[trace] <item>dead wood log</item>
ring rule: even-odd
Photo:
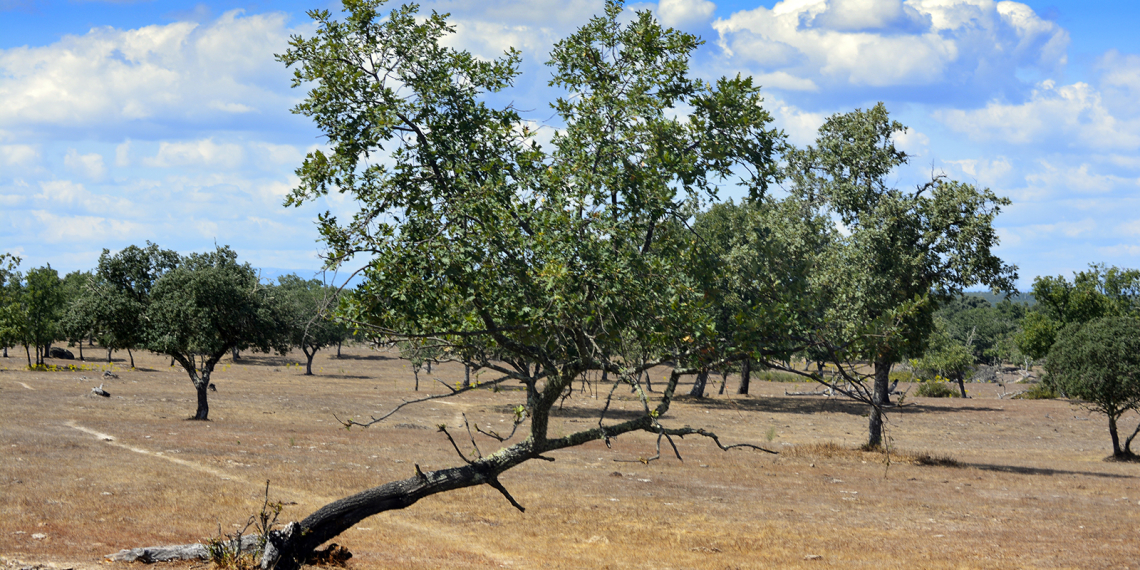
[[[97,387],[92,387],[92,393],[99,396],[106,397],[110,397],[109,393],[103,389],[103,384],[101,384]]]
[[[156,546],[122,550],[118,553],[107,555],[106,558],[112,561],[153,563],[180,560],[209,559],[209,552],[207,546],[201,543],[195,544]],[[256,535],[246,535],[241,537],[240,548],[242,552],[253,552],[259,547],[260,537]]]

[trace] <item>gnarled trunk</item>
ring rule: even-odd
[[[366,518],[386,511],[403,509],[428,496],[461,488],[487,484],[504,493],[517,508],[522,509],[506,492],[497,479],[499,474],[530,459],[534,455],[530,439],[503,451],[463,466],[424,473],[416,466],[416,474],[410,478],[385,484],[328,504],[310,515],[299,523],[291,523],[282,531],[271,531],[261,562],[262,569],[296,570],[312,551],[325,542],[339,535]]]
[[[874,383],[872,399],[872,407],[869,422],[869,437],[866,447],[871,448],[879,448],[882,444],[883,413],[881,409],[889,404],[889,374],[891,366],[891,362],[881,359],[874,362]]]
[[[209,376],[205,375],[201,378],[194,380],[194,384],[197,395],[197,407],[195,415],[191,418],[194,420],[208,420],[208,414],[209,410],[207,393],[209,384]]]
[[[704,397],[705,390],[709,373],[708,368],[702,368],[698,374],[691,390],[689,396],[700,398]]]

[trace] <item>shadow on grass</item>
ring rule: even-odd
[[[851,415],[866,416],[870,409],[869,405],[844,397],[806,396],[771,396],[740,398],[727,398],[679,396],[673,399],[677,402],[712,409],[755,412],[808,414],[824,412],[842,413]],[[887,414],[979,412],[999,412],[1003,409],[982,405],[967,405],[954,408],[923,404],[909,401],[902,405],[893,404],[885,409]]]
[[[398,360],[400,359],[397,357],[379,354],[359,355],[343,354],[339,357],[333,356],[331,360],[372,361]]]
[[[962,462],[960,467],[973,467],[981,470],[1005,473],[1011,473],[1029,475],[1045,475],[1049,476],[1058,475],[1073,475],[1088,476],[1115,479],[1136,479],[1140,477],[1133,475],[1129,475],[1099,472],[1062,470],[1057,469],[1002,465]]]

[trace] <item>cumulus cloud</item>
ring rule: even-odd
[[[785,0],[770,8],[761,7],[718,19],[712,24],[720,36],[718,42],[732,60],[760,74],[781,71],[819,86],[855,86],[872,88],[982,83],[996,79],[1011,79],[1016,68],[1031,67],[1050,71],[1065,63],[1069,38],[1067,32],[1052,22],[1040,18],[1026,5],[1010,1],[970,0]]]
[[[95,153],[80,155],[76,149],[73,148],[68,151],[64,158],[64,163],[67,168],[91,180],[101,180],[106,173],[102,155]]]
[[[285,48],[289,32],[283,14],[244,15],[234,10],[206,25],[184,22],[122,30],[109,27],[95,28],[80,36],[67,36],[47,46],[9,48],[0,53],[0,127],[14,128],[41,125],[76,127],[103,126],[141,120],[223,120],[236,114],[254,113],[268,103],[284,111],[289,105],[283,98],[288,89],[287,72],[272,56]]]
[[[164,168],[180,166],[198,166],[227,169],[234,169],[242,164],[244,156],[243,148],[239,145],[230,143],[217,144],[211,138],[197,141],[161,142],[155,157],[144,158],[143,163],[148,166]]]
[[[679,27],[688,23],[701,23],[711,17],[716,8],[715,3],[705,0],[659,0],[657,14],[662,24],[673,27]]]
[[[136,239],[143,234],[146,226],[136,222],[107,217],[91,216],[61,216],[45,210],[36,210],[31,212],[31,221],[34,221],[34,233],[39,241],[51,244],[68,243],[94,243],[98,244],[117,243],[125,239]]]
[[[0,164],[8,166],[31,166],[38,162],[40,154],[37,148],[30,145],[16,144],[18,145],[0,145]]]
[[[981,109],[971,110],[945,110],[934,113],[936,117],[952,129],[966,134],[976,140],[998,140],[1019,145],[1036,144],[1059,147],[1135,150],[1140,147],[1140,121],[1124,121],[1117,118],[1103,105],[1100,93],[1090,85],[1081,82],[1060,86],[1050,79],[1040,83],[1027,102],[1016,104],[991,102]]]

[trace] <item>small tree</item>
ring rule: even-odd
[[[35,365],[43,365],[51,344],[61,336],[60,322],[64,311],[64,295],[61,281],[56,270],[49,265],[29,271],[25,278],[19,303],[17,316],[23,320],[19,330],[22,334],[22,341],[27,352],[28,347],[34,347]],[[31,367],[31,356],[29,352],[29,367]]]
[[[1108,317],[1093,320],[1085,324],[1072,324],[1063,329],[1047,355],[1047,380],[1069,395],[1086,401],[1091,409],[1108,416],[1114,459],[1136,459],[1129,446],[1140,431],[1140,422],[1121,447],[1118,431],[1118,419],[1129,410],[1140,410],[1140,320],[1130,317]]]
[[[911,365],[915,370],[916,374],[926,379],[941,377],[956,382],[963,398],[968,397],[964,385],[965,378],[973,369],[974,357],[967,345],[952,337],[946,330],[947,324],[940,319],[936,319],[935,329],[930,335],[925,351],[920,358],[911,360]]]
[[[247,264],[238,264],[236,253],[227,247],[218,247],[215,251],[203,254],[192,254],[182,259],[177,267],[161,276],[154,284],[145,316],[144,335],[147,349],[170,356],[185,369],[197,393],[197,410],[192,420],[207,420],[209,411],[207,397],[211,374],[219,360],[233,349],[267,352],[275,350],[283,354],[289,349],[283,321],[269,300],[266,287],[259,283],[255,271]]]
[[[843,366],[845,377],[856,382],[857,396],[871,405],[867,447],[878,447],[882,444],[883,407],[889,404],[889,373],[893,364],[907,357],[920,355],[933,325],[933,313],[940,305],[959,296],[964,288],[980,284],[1012,292],[1017,268],[1006,265],[992,251],[999,241],[992,222],[1003,206],[1011,203],[990,191],[939,176],[909,192],[889,185],[893,171],[908,161],[906,153],[896,148],[893,137],[906,128],[890,118],[882,103],[870,109],[832,116],[820,127],[816,146],[788,153],[788,169],[793,194],[822,214],[842,222],[845,232],[832,234],[831,243],[822,251],[820,268],[812,274],[813,294],[826,306],[816,334],[820,346],[826,346],[829,359]],[[866,390],[854,364],[859,360],[873,362],[872,386]]]
[[[0,253],[0,347],[3,351],[3,357],[8,358],[8,348],[14,347],[20,338],[18,320],[17,322],[18,302],[21,295],[21,284],[22,278],[17,270],[22,259],[7,253]]]
[[[325,285],[317,279],[305,280],[294,274],[279,276],[279,283],[275,291],[275,301],[281,311],[281,315],[284,320],[290,345],[301,349],[306,357],[306,366],[305,375],[312,375],[311,366],[316,353],[321,349],[341,343],[349,335],[345,325],[333,319],[333,312],[337,309],[338,297],[336,289]]]

